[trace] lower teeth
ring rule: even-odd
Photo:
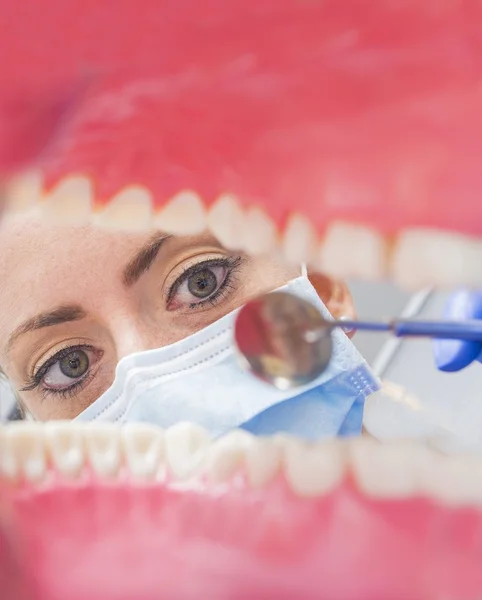
[[[271,438],[257,438],[241,431],[235,431],[211,443],[208,434],[196,425],[180,424],[165,431],[151,426],[129,425],[122,428],[107,424],[99,425],[91,423],[73,427],[68,423],[45,424],[17,423],[0,429],[1,460],[0,469],[4,479],[20,482],[24,480],[37,482],[48,477],[50,463],[60,475],[77,477],[86,468],[99,478],[126,477],[175,485],[177,481],[189,481],[193,484],[214,487],[221,484],[233,484],[256,488],[268,486],[282,473],[292,491],[302,497],[318,497],[335,489],[345,480],[352,479],[362,493],[377,498],[428,497],[444,503],[482,505],[482,461],[474,457],[447,457],[422,445],[406,442],[382,444],[367,438],[359,438],[346,442],[336,440],[309,444],[287,436],[278,435]]]

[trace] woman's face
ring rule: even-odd
[[[2,224],[0,232],[0,364],[27,410],[38,420],[74,418],[112,385],[116,364],[121,358],[134,352],[165,346],[186,337],[215,321],[252,297],[280,286],[299,275],[299,268],[287,266],[271,258],[254,258],[226,250],[209,234],[192,237],[167,236],[159,232],[132,234],[108,231],[92,227],[55,226],[35,216],[8,216]]]

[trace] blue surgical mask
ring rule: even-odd
[[[378,389],[378,382],[365,361],[345,334],[339,330],[334,331],[333,355],[327,370],[313,382],[300,388],[281,391],[253,376],[239,365],[234,344],[234,325],[238,309],[185,339],[163,348],[137,353],[124,358],[118,363],[114,383],[104,394],[76,418],[81,421],[146,422],[164,427],[183,421],[193,422],[203,426],[215,437],[235,428],[243,428],[255,434],[263,435],[285,432],[311,439],[318,439],[328,436],[357,434],[361,432],[364,402],[367,395]],[[327,319],[331,316],[306,276],[301,276],[280,289],[309,301],[318,308]]]

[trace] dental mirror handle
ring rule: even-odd
[[[388,322],[362,321],[342,319],[329,323],[333,327],[340,327],[346,329],[355,329],[359,331],[390,332],[399,337],[424,337],[444,339],[449,339],[482,342],[482,320],[446,321],[427,321],[407,319],[396,319]],[[316,335],[314,331],[308,333]]]

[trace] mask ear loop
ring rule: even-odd
[[[301,276],[306,277],[307,279],[308,275],[307,266],[305,262],[301,263]]]

